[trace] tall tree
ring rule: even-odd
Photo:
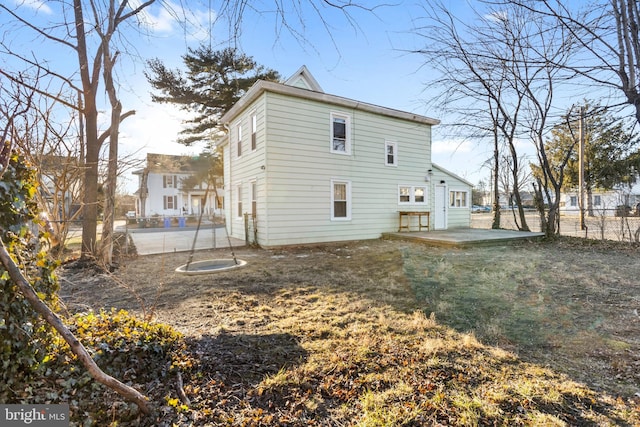
[[[435,84],[443,88],[443,96],[439,98],[452,114],[457,114],[459,125],[475,130],[484,129],[485,135],[480,132],[479,137],[490,136],[494,147],[494,188],[498,188],[501,147],[505,147],[510,161],[505,163],[510,170],[510,182],[517,207],[518,229],[528,230],[520,193],[522,186],[520,169],[529,166],[521,164],[521,154],[517,144],[525,139],[533,143],[542,170],[547,170],[543,138],[548,130],[550,115],[553,110],[553,97],[556,85],[566,78],[561,67],[573,53],[573,41],[570,34],[557,26],[555,19],[537,15],[526,9],[503,2],[488,0],[478,3],[483,10],[473,10],[473,20],[463,20],[455,16],[441,3],[434,3],[426,11],[430,24],[419,30],[428,40],[427,47],[418,51],[426,56],[427,61],[440,72]],[[557,233],[555,226],[548,228],[548,224],[557,224],[557,206],[553,205],[555,199],[548,194],[547,203],[552,209],[540,211],[543,228],[548,236]],[[553,194],[560,190],[551,176],[544,180],[545,188],[553,188]],[[499,210],[494,219],[494,227],[499,227]],[[464,111],[464,117],[459,116],[460,110]]]
[[[61,16],[61,21],[45,26],[37,25],[5,4],[0,4],[0,8],[44,42],[53,44],[62,49],[68,49],[77,62],[67,76],[60,70],[52,69],[47,61],[36,60],[13,50],[9,44],[3,44],[4,52],[32,67],[37,67],[42,73],[60,80],[80,95],[78,105],[72,104],[40,89],[41,93],[47,94],[62,104],[77,109],[83,119],[84,153],[82,256],[88,258],[98,256],[97,235],[98,207],[98,167],[102,145],[108,138],[110,146],[110,155],[117,154],[117,135],[120,123],[134,111],[122,113],[122,108],[117,97],[112,71],[119,53],[113,46],[119,34],[119,27],[128,20],[139,19],[139,13],[156,1],[150,0],[139,2],[109,0],[102,2],[91,0],[74,0],[70,3],[61,3],[53,16]],[[101,83],[104,84],[111,103],[111,110],[109,127],[105,132],[100,131],[98,121],[98,99]],[[103,224],[103,254],[105,261],[110,261],[110,236],[113,230],[112,201],[114,197],[107,193],[106,220]],[[115,184],[107,183],[108,193],[115,193]],[[5,74],[14,80],[16,75]]]
[[[587,210],[589,215],[593,215],[592,202],[592,194],[595,189],[610,190],[621,184],[628,184],[630,180],[635,179],[634,175],[629,173],[632,166],[637,170],[636,157],[640,142],[637,134],[629,123],[623,119],[614,115],[602,107],[585,102],[584,137],[584,186],[587,196]],[[546,143],[552,165],[556,171],[562,163],[566,161],[566,169],[561,183],[564,190],[575,189],[579,184],[579,165],[578,150],[574,149],[577,144],[578,136],[575,129],[577,125],[573,120],[554,127]]]
[[[579,56],[580,60],[557,64],[577,76],[585,78],[590,91],[595,85],[605,89],[609,89],[634,110],[636,121],[640,124],[640,33],[637,28],[640,23],[640,4],[635,0],[595,0],[591,2],[564,2],[556,0],[492,0],[497,4],[511,4],[545,17],[550,17],[557,21],[557,24],[572,34],[574,40],[581,48],[584,54]]]
[[[159,103],[172,103],[194,114],[194,117],[188,120],[186,128],[180,133],[184,136],[178,141],[188,146],[198,142],[211,142],[213,136],[222,129],[218,119],[236,103],[257,80],[279,81],[280,77],[277,72],[259,65],[250,57],[240,52],[235,48],[228,48],[216,51],[206,46],[201,46],[195,49],[189,48],[187,54],[182,57],[187,72],[168,69],[160,59],[148,60],[148,70],[145,74],[149,82],[160,94],[152,94],[152,100]]]

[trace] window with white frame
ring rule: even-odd
[[[237,217],[240,218],[243,216],[242,197],[242,185],[237,185],[236,190],[237,210]]]
[[[385,141],[385,165],[390,166],[397,166],[397,143],[392,141]]]
[[[251,211],[252,217],[256,218],[257,210],[257,185],[255,180],[251,182]]]
[[[339,113],[331,113],[331,152],[341,154],[351,154],[350,127],[350,116]]]
[[[569,206],[570,205],[572,207],[576,207],[577,205],[577,196],[570,196]]]
[[[332,190],[331,194],[332,210],[331,216],[332,220],[349,220],[351,217],[351,183],[348,181],[344,181],[332,180],[331,184],[332,186]]]
[[[163,205],[165,210],[168,210],[177,209],[177,196],[173,195],[175,196],[163,196]]]
[[[599,195],[594,195],[593,198],[593,202],[594,206],[601,206],[602,201],[601,200],[601,196]]]
[[[177,188],[177,176],[175,175],[163,175],[163,188]]]
[[[451,190],[449,193],[449,206],[453,208],[464,208],[468,207],[468,191]]]
[[[254,111],[251,115],[251,149],[252,151],[256,150],[257,146],[257,117],[255,112]]]
[[[242,128],[241,124],[238,124],[236,128],[237,146],[237,157],[241,157],[242,155]]]
[[[398,188],[398,203],[402,205],[403,204],[427,204],[427,186],[422,186],[400,185]]]

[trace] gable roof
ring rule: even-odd
[[[305,65],[304,65],[283,83],[286,85],[292,86],[319,92],[324,92],[316,80],[311,74]]]
[[[450,176],[474,188],[474,184],[454,173],[434,163],[432,163],[432,167],[439,170],[440,172]]]
[[[436,125],[441,122],[436,119],[416,114],[354,100],[322,92],[320,87],[304,65],[290,78],[284,84],[260,80],[256,82],[234,106],[221,117],[220,122],[228,124],[264,92],[271,92],[308,100],[312,100],[356,110],[364,111],[389,117],[396,118],[429,125]],[[307,85],[319,90],[301,87]]]

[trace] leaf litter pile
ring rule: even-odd
[[[140,417],[120,425],[344,426],[493,425],[513,426],[522,425],[638,425],[640,418],[640,282],[640,249],[603,243],[591,244],[564,238],[558,242],[460,249],[436,248],[414,243],[380,240],[278,249],[235,249],[238,257],[249,262],[245,268],[210,275],[186,276],[173,273],[183,254],[152,255],[128,260],[112,275],[62,271],[62,297],[71,312],[115,307],[168,324],[183,334],[186,345],[180,380],[169,378],[141,392],[163,397],[154,419]],[[197,259],[228,258],[224,250],[196,252]],[[114,402],[95,402],[108,407]],[[147,366],[150,371],[163,367]]]

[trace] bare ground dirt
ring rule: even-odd
[[[176,274],[173,269],[187,261],[187,254],[152,255],[126,260],[113,275],[74,269],[62,270],[61,295],[70,312],[116,307],[172,325],[186,336],[197,367],[185,376],[185,390],[191,399],[192,409],[177,416],[181,424],[206,425],[478,425],[636,425],[640,411],[640,250],[633,246],[562,239],[557,242],[460,249],[430,247],[414,243],[381,240],[269,250],[236,248],[236,255],[249,263],[243,268],[210,275],[190,276]],[[197,252],[195,259],[230,258],[227,250]]]

